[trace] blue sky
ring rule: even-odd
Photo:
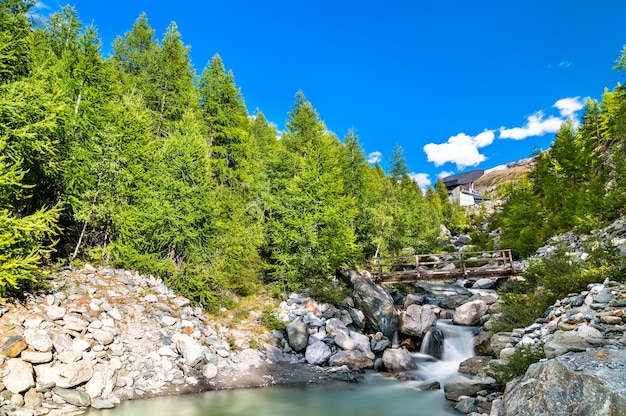
[[[258,108],[282,130],[298,89],[303,91],[329,129],[341,138],[354,127],[368,157],[387,167],[394,144],[402,146],[411,174],[422,186],[435,182],[438,176],[476,169],[487,169],[529,156],[535,146],[547,150],[560,124],[568,117],[579,119],[585,98],[600,99],[605,88],[613,89],[625,77],[612,69],[626,42],[626,1],[541,0],[509,1],[496,0],[412,1],[251,1],[75,0],[69,3],[75,6],[82,21],[97,26],[106,55],[115,36],[124,34],[143,11],[160,39],[169,23],[175,21],[185,43],[190,45],[194,68],[200,73],[214,54],[219,53],[228,69],[232,70],[251,114]],[[41,15],[58,9],[66,3],[40,2]]]

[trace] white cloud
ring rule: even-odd
[[[430,175],[425,173],[416,173],[410,172],[409,176],[413,181],[417,183],[420,188],[424,190],[430,186],[431,186],[431,184]]]
[[[584,101],[580,99],[580,96],[570,98],[564,98],[557,101],[553,106],[558,109],[562,117],[575,117],[577,112],[584,108]]]
[[[541,136],[550,133],[554,133],[558,131],[564,120],[559,117],[551,116],[544,120],[544,113],[539,111],[532,115],[528,116],[526,124],[522,127],[507,128],[503,127],[500,128],[500,133],[499,138],[503,139],[508,138],[516,140],[520,140],[534,136]]]
[[[478,149],[489,145],[493,142],[495,136],[493,130],[485,130],[485,131],[473,137],[463,133],[450,137],[446,143],[437,144],[433,143],[426,144],[423,149],[427,156],[429,162],[435,163],[435,166],[440,166],[448,162],[455,163],[458,169],[461,170],[468,166],[475,166],[486,160],[486,157],[478,151]]]
[[[382,159],[382,153],[378,151],[374,151],[376,152],[373,152],[368,155],[367,162],[371,164],[379,163]]]
[[[521,140],[528,137],[541,136],[550,133],[556,133],[560,128],[563,122],[570,117],[576,126],[580,123],[577,118],[577,113],[584,108],[584,101],[580,96],[558,99],[552,107],[559,109],[560,117],[552,116],[545,118],[543,112],[539,111],[532,115],[528,116],[526,124],[522,127],[506,128],[501,126],[499,138],[504,139],[508,138],[516,140]]]
[[[455,172],[451,171],[444,171],[446,170],[439,172],[438,177],[439,178],[444,178],[455,174]]]

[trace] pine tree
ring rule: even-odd
[[[319,279],[323,282],[328,275],[333,273],[337,266],[354,261],[358,256],[352,224],[355,213],[354,199],[344,194],[341,166],[341,151],[340,144],[336,137],[328,132],[315,111],[302,92],[298,92],[287,125],[287,129],[281,141],[291,157],[283,159],[283,171],[290,176],[285,175],[283,183],[278,184],[276,199],[272,207],[269,224],[270,254],[277,273],[284,273],[289,283],[294,286],[312,284]]]
[[[32,39],[30,25],[26,16],[27,11],[36,3],[30,0],[2,0],[0,3],[0,84],[2,84],[22,78],[29,74],[32,61],[30,50]]]

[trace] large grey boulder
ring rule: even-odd
[[[401,372],[413,370],[417,370],[418,366],[415,363],[410,355],[406,350],[398,348],[392,348],[384,351],[382,358],[385,367],[387,371],[393,373],[397,372]]]
[[[341,267],[337,271],[338,276],[354,289],[353,296],[355,302],[355,306],[363,312],[368,325],[374,332],[382,332],[385,336],[389,337],[398,329],[398,320],[395,309],[393,299],[389,293],[383,288],[375,284],[367,272],[359,273],[352,269]]]
[[[436,324],[437,317],[434,311],[435,307],[431,305],[423,305],[411,304],[401,316],[400,323],[400,332],[407,335],[414,337],[422,338],[429,329]]]
[[[296,351],[300,351],[304,350],[307,346],[308,342],[308,326],[303,322],[299,321],[295,321],[288,324],[286,328],[287,337],[289,344],[291,348]]]
[[[457,325],[470,326],[475,326],[479,325],[482,317],[488,313],[488,305],[483,300],[473,300],[475,301],[468,302],[458,307],[455,311],[453,319],[453,323]]]
[[[508,383],[504,395],[504,405],[507,416],[523,416],[546,415],[560,416],[583,415],[595,415],[612,416],[623,415],[626,408],[626,365],[626,349],[618,349],[600,348],[577,353],[571,353],[543,362],[533,364],[522,379]]]
[[[305,357],[308,363],[315,365],[320,365],[328,360],[332,353],[329,347],[323,341],[317,341],[312,344],[308,346],[305,353]]]

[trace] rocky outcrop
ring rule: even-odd
[[[614,416],[623,415],[626,408],[626,387],[623,382],[626,378],[626,349],[601,348],[577,353],[569,353],[547,361],[535,364],[528,369],[524,378],[508,383],[504,396],[504,405],[507,416],[530,416],[546,414],[557,416],[586,415],[599,415]]]
[[[340,268],[336,274],[354,289],[353,294],[356,307],[362,311],[368,324],[373,332],[380,332],[389,338],[398,328],[398,320],[393,299],[390,294],[381,287],[376,285],[366,271],[360,273],[352,269],[344,268]]]

